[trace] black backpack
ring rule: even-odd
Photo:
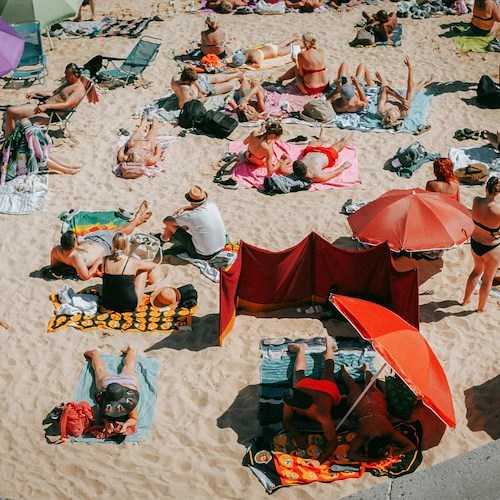
[[[185,103],[180,113],[178,120],[178,124],[182,127],[188,129],[198,127],[200,123],[203,118],[207,113],[207,111],[203,105],[199,100],[192,100]]]
[[[477,100],[479,104],[488,108],[492,109],[496,109],[500,108],[500,89],[489,76],[483,75],[480,80],[478,85],[477,92]]]
[[[202,118],[201,121],[197,127],[203,132],[218,138],[227,138],[238,125],[238,121],[228,115],[218,111],[208,110]]]

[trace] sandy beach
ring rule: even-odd
[[[54,154],[72,164],[82,165],[82,172],[74,176],[49,175],[50,192],[44,212],[21,216],[0,214],[1,305],[0,318],[11,326],[7,331],[0,327],[2,415],[0,479],[0,495],[9,498],[191,498],[255,499],[268,497],[255,476],[240,464],[249,440],[261,433],[257,417],[260,357],[259,340],[270,337],[312,337],[335,333],[335,324],[305,317],[289,318],[282,312],[262,317],[240,314],[222,347],[217,346],[219,287],[201,275],[198,269],[173,258],[164,268],[171,286],[193,283],[200,296],[192,332],[139,334],[99,330],[84,332],[70,328],[50,334],[45,331],[53,310],[49,296],[67,283],[77,290],[102,281],[96,278],[87,283],[42,280],[36,272],[49,263],[49,252],[60,236],[60,213],[73,207],[89,210],[136,209],[143,199],[148,199],[153,215],[140,232],[160,231],[163,218],[185,203],[184,196],[194,182],[203,186],[222,213],[230,239],[277,251],[295,245],[312,231],[341,246],[355,248],[346,217],[338,212],[347,199],[370,201],[390,189],[424,188],[433,171],[429,162],[408,180],[383,169],[384,161],[417,138],[430,151],[446,156],[450,147],[485,145],[485,140],[459,142],[452,137],[457,128],[498,130],[498,110],[482,109],[465,102],[477,94],[472,87],[484,73],[498,81],[498,53],[459,53],[451,38],[439,38],[441,24],[458,20],[451,16],[422,20],[404,19],[403,47],[349,48],[364,7],[370,14],[382,8],[393,11],[395,5],[385,0],[378,6],[356,7],[345,13],[222,16],[223,25],[235,48],[283,40],[296,33],[313,32],[326,53],[331,80],[341,62],[347,60],[352,70],[361,62],[387,76],[395,87],[405,87],[404,55],[412,56],[417,81],[431,74],[436,82],[453,82],[448,92],[435,96],[426,122],[433,127],[423,135],[355,132],[353,142],[358,152],[361,185],[355,189],[306,192],[270,197],[253,190],[224,190],[211,181],[229,141],[190,134],[175,141],[166,152],[165,173],[155,178],[119,179],[112,172],[120,126],[132,132],[140,121],[133,117],[135,110],[166,94],[172,77],[178,71],[171,50],[188,47],[204,27],[204,16],[185,12],[186,4],[142,0],[98,1],[97,15],[123,18],[160,15],[165,21],[151,23],[145,33],[164,40],[159,55],[145,72],[146,88],[130,86],[101,92],[99,104],[82,103],[69,126],[75,142],[55,138]],[[498,405],[499,301],[490,297],[485,313],[476,314],[477,292],[468,307],[459,305],[473,260],[467,243],[435,261],[396,259],[398,269],[419,268],[421,319],[420,330],[444,366],[453,395],[457,426],[447,430],[438,445],[424,452],[421,470],[498,438]],[[115,354],[128,345],[162,362],[158,377],[158,400],[150,437],[141,444],[87,446],[78,442],[54,446],[45,442],[41,421],[58,402],[71,401],[87,350],[99,347],[103,354]],[[97,54],[125,57],[137,40],[120,37],[53,40],[54,51],[44,38],[49,70],[45,90],[57,87],[69,61],[82,65]],[[360,479],[280,489],[275,498],[341,498],[388,480],[366,474]],[[0,104],[24,103],[26,90],[1,89]],[[285,125],[284,141],[301,134],[311,137],[318,129],[300,125]],[[485,193],[482,186],[461,188],[461,203],[470,208],[474,197]],[[262,81],[275,79],[284,71],[281,67],[255,74]],[[160,122],[159,133],[177,135],[181,128]],[[239,127],[231,137],[242,140],[252,129]],[[347,132],[331,127],[326,134],[337,140]],[[470,14],[458,19],[470,20]]]

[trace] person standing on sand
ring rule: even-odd
[[[95,11],[97,0],[83,0],[83,1],[79,9],[78,15],[77,16],[74,20],[74,22],[78,22],[82,21],[82,11],[84,6],[90,6],[91,14],[91,21],[96,21],[96,15]]]

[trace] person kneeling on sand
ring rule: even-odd
[[[99,406],[101,418],[104,426],[102,433],[95,435],[99,440],[117,434],[128,435],[134,433],[139,420],[139,392],[140,388],[137,376],[135,372],[136,358],[136,352],[133,347],[129,346],[121,352],[126,355],[120,374],[110,374],[107,370],[105,364],[97,350],[88,350],[83,355],[91,361],[97,389],[95,396]]]
[[[297,354],[295,364],[292,389],[286,389],[283,393],[284,406],[283,411],[283,423],[285,427],[293,436],[300,448],[307,449],[308,444],[302,433],[298,430],[293,421],[294,413],[316,421],[320,423],[328,443],[316,462],[318,465],[328,460],[338,446],[338,440],[334,422],[331,413],[332,408],[340,404],[341,396],[335,381],[334,372],[334,351],[338,349],[332,337],[326,336],[326,348],[324,358],[324,369],[321,381],[305,377],[306,365],[305,354],[308,346],[303,343],[292,344],[288,346],[289,351]]]
[[[339,167],[332,171],[325,172],[324,169],[334,166],[338,158],[338,153],[346,146],[348,141],[352,138],[352,133],[330,146],[324,144],[328,141],[323,138],[323,128],[321,128],[321,132],[318,140],[310,141],[308,145],[302,153],[302,157],[293,162],[293,172],[298,178],[303,179],[307,178],[316,183],[326,182],[338,176],[345,170],[351,166],[351,162],[345,162]]]
[[[416,446],[404,436],[393,428],[387,417],[387,405],[384,394],[373,384],[354,409],[354,413],[358,420],[358,427],[355,438],[350,442],[347,457],[354,461],[369,461],[380,460],[388,456],[400,456],[411,451],[415,450]],[[363,391],[348,373],[343,365],[341,371],[343,380],[348,389],[347,403],[350,408]],[[365,363],[364,368],[366,385],[373,376]]]
[[[84,238],[82,242],[78,242],[74,231],[67,231],[61,235],[60,245],[54,246],[51,251],[50,259],[54,274],[58,272],[58,268],[64,265],[69,266],[75,269],[80,280],[87,280],[95,276],[100,274],[99,269],[105,256],[112,254],[112,242],[115,235],[118,231],[128,235],[132,234],[134,229],[148,220],[152,214],[148,209],[148,203],[143,201],[132,220],[120,226],[114,230],[104,230],[88,233]]]
[[[189,205],[176,210],[171,216],[167,216],[163,222],[165,227],[160,239],[165,242],[170,241],[178,244],[182,250],[188,253],[191,258],[209,260],[222,250],[226,243],[226,235],[225,226],[218,208],[214,203],[208,201],[208,194],[200,185],[193,185],[185,197]]]

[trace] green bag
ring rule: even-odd
[[[392,415],[400,418],[403,420],[408,420],[413,410],[416,399],[415,395],[400,378],[399,376],[396,375],[392,376],[386,376],[385,381],[386,397],[388,412]]]

